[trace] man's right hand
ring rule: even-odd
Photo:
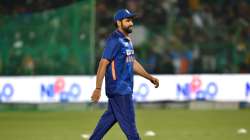
[[[99,100],[101,96],[101,89],[95,89],[91,97],[91,100],[95,103],[97,103]]]

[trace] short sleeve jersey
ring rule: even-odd
[[[134,74],[133,69],[134,55],[134,51],[132,43],[128,38],[126,38],[124,34],[117,30],[116,30],[107,38],[106,43],[102,57],[102,58],[106,59],[110,62],[107,67],[107,69],[105,75],[105,84],[106,94],[109,98],[110,97],[117,95],[121,95],[132,94],[133,92],[133,78]]]

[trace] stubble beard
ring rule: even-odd
[[[134,26],[130,26],[126,27],[122,24],[122,30],[128,34],[132,33],[133,29],[131,28]]]

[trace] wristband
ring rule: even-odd
[[[97,90],[101,90],[101,88],[96,88]]]

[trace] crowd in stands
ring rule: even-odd
[[[90,69],[90,61],[93,57],[88,56],[91,52],[91,46],[89,33],[91,17],[91,4],[81,3],[82,5],[74,7],[81,9],[76,10],[73,8],[63,11],[64,7],[52,10],[59,5],[51,1],[44,5],[45,1],[40,0],[41,4],[36,3],[33,9],[24,9],[34,2],[33,0],[27,0],[25,6],[11,5],[11,2],[6,1],[4,6],[0,4],[0,12],[10,14],[8,17],[9,21],[0,20],[0,75],[42,75],[51,74],[55,75],[62,74],[94,74],[102,54],[106,38],[115,28],[113,21],[113,16],[116,10],[122,8],[126,8],[136,13],[137,17],[134,22],[134,28],[131,37],[133,41],[136,57],[150,73],[159,74],[182,74],[205,73],[250,73],[250,0],[208,0],[204,1],[198,0],[96,0],[95,15],[95,68]],[[73,3],[77,5],[77,1],[83,0],[62,0],[61,6],[70,7],[69,3]],[[25,13],[29,11],[28,15],[17,17],[18,13]],[[32,12],[36,6],[39,8],[35,15]],[[21,28],[20,24],[29,25]],[[34,24],[29,26],[32,19]],[[18,31],[14,28],[18,25]],[[42,41],[43,37],[48,40]],[[43,51],[48,49],[48,53]]]
[[[112,21],[112,16],[116,9],[126,7],[137,14],[134,30],[132,37],[138,60],[146,67],[149,72],[154,73],[182,74],[189,73],[243,73],[250,72],[250,52],[249,48],[250,42],[250,0],[220,0],[216,1],[210,0],[206,1],[194,0],[147,0],[143,1],[135,0],[129,0],[125,1],[117,0],[101,0],[97,2],[96,11],[97,27],[96,25],[97,51],[98,57],[101,57],[101,52],[104,46],[105,38],[114,28]]]
[[[60,4],[55,3],[62,0],[51,1],[43,6],[37,3],[43,2],[47,2],[43,0],[36,3],[32,0],[25,4],[19,5],[15,3],[6,2],[5,7],[7,3],[13,10],[5,8],[5,13],[2,13],[0,23],[0,75],[68,75],[93,74],[94,72],[93,67],[91,70],[90,57],[90,33],[95,31],[90,31],[92,11],[93,7],[91,7],[91,0],[87,0],[70,4],[63,7],[59,7],[51,9],[46,9],[48,5],[53,6]],[[29,11],[35,8],[43,7],[43,11]],[[23,5],[30,5],[35,4],[27,10]],[[66,0],[62,5],[73,0]],[[6,9],[10,11],[6,13]],[[74,0],[75,1],[81,1],[79,0]]]

